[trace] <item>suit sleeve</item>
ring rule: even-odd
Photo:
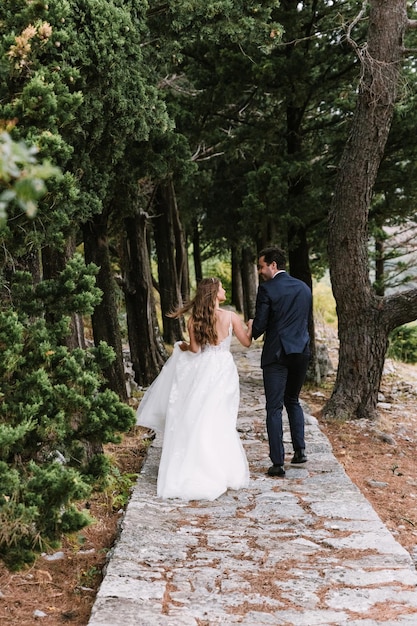
[[[252,331],[252,336],[255,340],[264,333],[267,327],[269,317],[270,309],[270,299],[264,285],[260,285],[258,289],[256,301],[256,310],[255,317],[253,322]]]

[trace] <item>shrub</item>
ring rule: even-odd
[[[13,286],[11,300],[16,306],[0,310],[0,382],[0,557],[11,567],[15,568],[33,560],[36,553],[58,542],[62,534],[76,531],[90,522],[87,511],[79,510],[75,503],[87,498],[93,487],[109,472],[110,464],[102,452],[103,443],[120,441],[120,433],[126,431],[135,423],[134,411],[107,388],[102,372],[114,358],[113,350],[104,343],[86,350],[78,349],[71,350],[62,343],[70,321],[62,313],[62,308],[89,310],[99,295],[88,279],[92,269],[81,268],[79,258],[68,264],[65,273],[65,291],[59,281],[43,281],[41,289],[33,285],[26,275],[14,276],[18,283]],[[85,299],[80,286],[83,282],[80,273],[85,275]],[[68,287],[71,273],[73,277],[73,292]],[[51,315],[53,306],[56,315]]]
[[[402,362],[409,363],[417,363],[417,326],[411,326],[405,325],[395,329],[390,333],[389,340],[388,356]]]

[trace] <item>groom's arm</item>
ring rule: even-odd
[[[252,331],[252,335],[253,339],[256,339],[263,334],[266,330],[269,318],[270,310],[270,299],[266,290],[265,285],[260,285],[258,289],[256,303],[256,310],[255,317],[253,321]]]

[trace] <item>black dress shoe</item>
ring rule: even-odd
[[[303,449],[299,449],[301,450],[296,450],[293,457],[291,461],[291,464],[299,464],[307,462],[307,458],[305,454],[305,450]]]
[[[268,472],[267,472],[269,476],[281,476],[281,477],[285,476],[285,471],[283,466],[281,465],[272,465],[268,470]]]

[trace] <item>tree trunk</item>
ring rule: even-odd
[[[159,373],[168,356],[165,349],[160,333],[156,313],[150,263],[146,239],[146,219],[144,213],[125,219],[125,237],[123,241],[122,262],[123,286],[125,297],[130,352],[130,356],[137,384],[144,386],[150,385]]]
[[[252,250],[248,248],[244,248],[242,251],[242,264],[241,269],[244,303],[244,314],[245,320],[253,318],[255,314],[257,289],[258,283],[258,277],[256,267],[255,256]]]
[[[288,257],[289,271],[292,276],[306,283],[311,291],[312,287],[312,279],[309,261],[309,248],[306,233],[306,228],[298,224],[298,228],[290,227],[288,231]]]
[[[292,227],[289,228],[288,237],[289,241],[288,246],[289,271],[292,276],[306,283],[312,292],[312,279],[309,261],[309,250],[306,233],[306,228],[298,226],[298,228]],[[307,375],[307,380],[313,381],[318,385],[321,381],[321,376],[316,347],[314,317],[312,311],[309,321],[310,351],[310,360]]]
[[[375,287],[376,295],[383,296],[385,291],[384,284],[385,280],[384,245],[384,239],[377,237],[375,240]]]
[[[193,237],[192,241],[193,245],[193,256],[195,276],[196,283],[199,283],[203,277],[202,272],[202,263],[200,241],[200,234],[198,221],[196,220],[193,225]]]
[[[33,284],[38,284],[42,281],[41,258],[41,254],[39,248],[34,247],[31,251],[22,256],[18,258],[15,267],[13,268],[13,272],[17,270],[29,272],[32,276]]]
[[[361,61],[362,69],[357,105],[350,134],[341,159],[329,220],[329,256],[331,281],[337,307],[340,348],[336,383],[331,397],[324,410],[325,416],[333,419],[370,418],[375,417],[377,398],[387,345],[388,334],[395,323],[392,302],[387,308],[387,301],[372,292],[369,277],[368,250],[368,215],[373,187],[390,128],[398,88],[404,31],[407,25],[406,0],[372,0],[370,6],[368,44],[356,49]]]
[[[244,309],[243,300],[243,295],[242,278],[239,254],[238,253],[236,246],[233,246],[231,252],[231,273],[232,277],[231,292],[231,302],[235,307],[238,312],[242,313]]]
[[[181,297],[183,302],[190,300],[190,284],[188,258],[187,244],[183,226],[180,218],[175,191],[172,179],[169,179],[168,183],[172,200],[172,210],[173,230],[175,242],[175,255],[177,279],[178,281]]]
[[[107,217],[103,214],[95,216],[83,226],[84,242],[84,250],[86,263],[94,263],[100,268],[97,277],[97,286],[103,291],[102,302],[96,307],[92,316],[92,323],[94,339],[96,346],[100,341],[104,341],[114,349],[115,355],[115,360],[104,372],[111,389],[116,392],[122,401],[127,401],[127,394],[123,358],[121,334],[118,319],[118,312],[116,304],[115,284],[110,261],[107,234]]]
[[[174,216],[176,208],[175,196],[172,184],[169,180],[159,184],[156,190],[154,207],[155,215],[152,222],[158,267],[158,277],[164,340],[167,343],[172,344],[183,338],[181,320],[167,317],[167,313],[182,305],[182,298],[177,274],[175,253],[176,243],[174,232]]]

